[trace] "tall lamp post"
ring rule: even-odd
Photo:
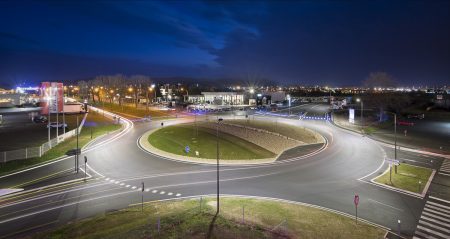
[[[397,160],[397,114],[392,112],[387,112],[393,114],[394,116],[394,160]],[[397,165],[394,166],[395,170],[395,173],[397,173]]]
[[[288,103],[288,111],[289,115],[287,116],[290,116],[291,112],[291,98],[290,94],[287,95]]]
[[[223,119],[222,118],[218,118],[217,121],[217,132],[216,136],[217,150],[216,148],[217,156],[217,204],[216,217],[219,213],[219,193],[220,195],[219,186],[219,126],[221,121],[223,121]]]
[[[363,101],[359,98],[357,98],[356,101],[361,103],[361,130],[362,134],[364,134],[363,127],[363,121],[364,123],[363,118]]]

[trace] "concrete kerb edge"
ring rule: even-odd
[[[148,136],[160,128],[156,128],[146,132],[138,139],[138,146],[147,152],[162,158],[175,161],[187,163],[203,164],[207,164],[216,165],[216,159],[212,159],[198,158],[183,156],[165,152],[154,147],[148,142]],[[274,162],[277,158],[269,158],[267,159],[259,159],[237,160],[222,160],[219,162],[223,165],[244,165],[257,164],[270,163]]]
[[[433,180],[436,170],[432,169],[431,168],[432,172],[425,186],[422,190],[422,193],[417,193],[411,192],[407,190],[402,189],[390,186],[376,182],[375,180],[380,177],[386,173],[388,173],[390,169],[390,167],[388,167],[383,173],[371,179],[370,180],[371,183],[384,188],[394,191],[402,193],[407,195],[412,196],[423,199],[425,197],[432,180]],[[424,167],[414,165],[409,165],[411,166],[423,168],[426,168]],[[361,181],[365,182],[366,181],[360,180]]]
[[[278,198],[271,197],[255,196],[248,195],[228,194],[220,194],[220,197],[227,198],[235,197],[238,198],[256,199],[261,200],[280,202],[290,204],[298,205],[317,209],[322,210],[333,213],[350,218],[354,218],[355,216],[350,214],[333,209],[317,205],[302,202],[294,201]],[[189,199],[194,200],[192,199],[197,199],[201,197],[210,197],[214,198],[217,194],[205,194],[203,195],[190,196],[171,198],[167,199],[155,200],[144,202],[144,204],[148,204],[156,202],[172,201],[176,201]],[[388,233],[392,229],[375,223],[374,223],[363,218],[358,217],[358,221],[359,220],[367,224],[387,231]],[[133,206],[141,205],[141,203],[137,203],[133,204],[128,205]]]
[[[260,165],[266,165],[282,163],[286,163],[306,158],[313,156],[317,154],[326,149],[328,145],[328,141],[325,137],[318,133],[317,134],[321,136],[324,142],[322,146],[318,149],[305,155],[281,161],[277,161],[279,155],[275,158],[271,159],[270,161],[264,162],[259,161],[257,162],[255,161],[259,159],[253,159],[250,161],[245,159],[245,162],[239,163],[235,162],[238,160],[228,161],[221,161],[222,166],[230,166],[239,165],[243,166]],[[177,162],[194,164],[201,165],[215,165],[217,161],[213,159],[209,160],[212,162],[199,162],[197,158],[193,158],[196,160],[189,160],[189,161],[182,159],[175,159],[181,156],[174,154],[175,158],[171,158],[167,156],[161,155],[150,150],[142,145],[142,142],[151,146],[151,148],[157,151],[162,151],[155,148],[149,144],[147,139],[149,135],[159,128],[145,132],[142,136],[137,139],[137,144],[140,149],[145,152],[164,159],[173,161]],[[166,154],[171,154],[170,152]]]

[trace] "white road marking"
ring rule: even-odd
[[[445,228],[443,228],[439,226],[429,223],[425,221],[419,220],[419,224],[426,225],[426,226],[431,227],[444,232],[449,233],[450,233],[450,230]]]
[[[450,210],[450,207],[448,206],[447,206],[433,202],[429,201],[426,203],[429,204],[443,208]]]
[[[402,211],[404,210],[399,208],[383,203],[369,198],[368,200],[379,204],[383,205],[387,207],[389,207],[396,210],[401,211]]]
[[[178,197],[181,196],[181,195],[182,194],[178,193],[174,196]]]
[[[446,220],[449,221],[450,221],[450,216],[450,215],[443,213],[430,209],[426,207],[425,206],[424,211],[426,211],[439,215],[446,217],[448,217],[449,219]]]
[[[445,238],[448,238],[447,235],[443,234],[439,232],[434,231],[428,228],[418,225],[417,228],[419,229],[435,235]]]
[[[172,192],[168,192],[170,193],[168,193],[166,194],[170,196],[174,194]]]
[[[131,186],[132,185],[126,185],[127,188]]]
[[[450,211],[448,210],[443,209],[439,207],[427,204],[426,206],[425,204],[425,207],[440,211],[440,212],[447,213],[447,215],[450,215]]]
[[[421,214],[428,216],[428,217],[432,217],[443,221],[448,221],[448,219],[432,214],[428,212],[425,212],[425,211]]]
[[[132,189],[136,189],[138,187],[134,186],[133,185]]]
[[[145,189],[145,192],[149,192],[151,190],[149,189]]]
[[[449,201],[439,198],[432,196],[429,197],[429,198],[440,201],[450,204],[450,201]]]
[[[152,190],[152,193],[157,193],[159,191],[157,190]]]
[[[425,220],[430,221],[434,223],[439,224],[443,226],[450,227],[450,225],[442,222],[440,220],[436,220],[422,215],[421,218]]]
[[[160,194],[165,194],[165,191],[161,191]]]
[[[124,183],[120,183],[120,186],[126,185]]]
[[[438,238],[431,236],[420,231],[417,231],[414,233],[422,237],[429,239],[438,239]],[[413,239],[423,239],[421,238],[414,236]]]

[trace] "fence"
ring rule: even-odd
[[[8,151],[0,152],[0,163],[5,163],[10,161],[26,159],[31,158],[41,157],[42,155],[53,147],[67,139],[77,134],[77,128],[72,130],[64,134],[60,135],[56,138],[51,139],[50,141],[45,143],[40,146],[14,150]],[[79,132],[81,132],[86,119],[87,114],[85,114],[78,128]]]

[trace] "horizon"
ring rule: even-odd
[[[153,78],[171,78],[206,79],[212,83],[225,79],[247,82],[270,81],[282,85],[305,85],[356,86],[361,85],[371,72],[383,71],[393,76],[400,85],[439,85],[448,84],[450,73],[450,3],[442,1],[428,2],[424,1],[328,2],[323,1],[313,2],[209,2],[191,1],[187,4],[180,2],[132,2],[126,5],[116,2],[71,2],[67,3],[49,2],[17,2],[7,1],[1,3],[0,13],[0,85],[14,86],[20,83],[35,84],[42,81],[73,81],[93,78],[99,75],[148,75]]]

